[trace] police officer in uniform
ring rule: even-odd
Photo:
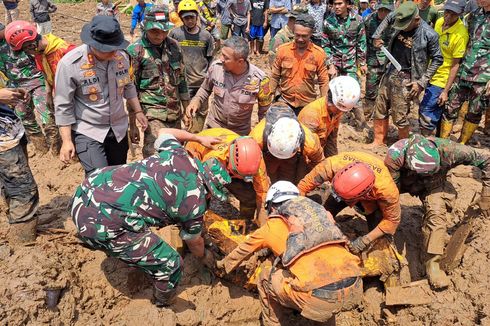
[[[118,165],[126,163],[128,147],[127,135],[129,122],[128,115],[124,108],[123,98],[127,99],[129,115],[134,116],[144,130],[147,125],[147,120],[138,101],[136,89],[130,77],[130,63],[128,54],[123,51],[128,45],[118,22],[114,17],[104,16],[95,16],[92,21],[84,26],[81,33],[81,39],[84,44],[76,48],[63,57],[59,63],[55,79],[56,88],[54,101],[56,123],[59,127],[62,140],[62,146],[60,152],[60,158],[64,163],[68,163],[76,153],[87,175],[95,169],[113,165]],[[133,123],[132,135],[138,134]]]

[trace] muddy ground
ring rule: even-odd
[[[101,252],[92,251],[80,245],[73,233],[74,227],[67,210],[71,194],[84,175],[78,162],[66,167],[50,155],[40,156],[31,149],[29,153],[32,171],[39,186],[41,200],[40,219],[48,223],[39,227],[39,235],[35,244],[22,248],[12,248],[5,240],[8,229],[4,205],[0,213],[0,325],[110,325],[259,325],[260,306],[256,294],[214,278],[190,255],[185,255],[185,275],[179,287],[178,301],[169,309],[157,309],[150,303],[151,285],[145,276]],[[432,293],[432,304],[413,307],[385,307],[382,286],[378,280],[365,280],[365,297],[362,305],[358,310],[338,314],[337,325],[490,325],[490,251],[487,240],[490,236],[490,221],[479,218],[467,242],[468,246],[461,263],[451,274],[452,282],[449,289]],[[406,250],[412,280],[424,279],[424,272],[419,260],[422,239],[420,229],[422,214],[421,201],[406,195],[402,195],[402,222],[395,238],[399,251]],[[79,32],[84,20],[89,20],[95,7],[94,1],[78,4],[58,4],[59,12],[52,17],[55,34],[75,43],[79,43]],[[452,233],[475,193],[480,191],[479,173],[469,168],[457,168],[450,177],[458,196],[448,222]],[[341,150],[359,150],[368,135],[357,132],[347,123],[341,125],[339,145]],[[61,299],[56,309],[48,310],[45,306],[45,291],[49,288],[62,288]],[[352,230],[362,231],[365,225],[360,217],[346,210],[345,215],[354,216],[352,220],[343,224],[342,228],[352,235]],[[478,147],[488,148],[488,139],[478,130],[476,138]],[[292,313],[290,325],[306,325],[306,321]],[[27,1],[23,0],[21,18],[28,18]],[[129,32],[129,19],[125,16],[122,22],[125,32]],[[253,58],[260,67],[265,65],[266,59]],[[382,149],[374,153],[382,156],[387,149]],[[391,141],[396,140],[393,132]]]

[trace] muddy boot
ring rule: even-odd
[[[367,128],[366,120],[363,109],[360,107],[354,107],[353,110],[352,109],[356,122],[356,130],[358,131],[362,131],[366,128]]]
[[[373,123],[374,129],[374,138],[373,143],[369,144],[369,147],[373,147],[382,146],[386,145],[386,136],[387,138],[389,120],[387,119],[375,119]]]
[[[167,307],[171,305],[176,302],[177,293],[176,288],[168,290],[161,290],[154,286],[153,289],[153,304],[159,308],[163,307]]]
[[[485,112],[484,130],[484,134],[486,135],[490,135],[490,109],[487,109]]]
[[[42,133],[37,133],[35,134],[29,134],[28,137],[29,140],[33,145],[37,154],[41,155],[45,155],[49,150],[49,148],[47,144],[46,139]]]
[[[431,255],[431,258],[428,259],[425,264],[426,272],[429,282],[435,289],[440,289],[448,287],[450,283],[450,279],[442,269],[441,271],[440,265],[441,255]]]
[[[478,127],[478,124],[473,123],[466,120],[465,120],[462,128],[460,137],[458,142],[462,144],[466,144],[471,138],[474,132]]]
[[[10,224],[8,236],[8,240],[11,245],[22,245],[31,243],[35,242],[36,238],[36,229],[38,220],[36,216],[36,218],[26,222]]]
[[[449,121],[447,121],[443,119],[440,124],[440,132],[439,137],[441,138],[445,138],[445,139],[449,138],[450,135],[453,127],[453,122]]]
[[[398,128],[398,139],[404,139],[409,138],[410,128],[411,127],[408,126],[404,127]]]

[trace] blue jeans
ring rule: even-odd
[[[443,88],[429,84],[425,91],[423,99],[419,107],[419,126],[427,130],[435,130],[438,124],[441,119],[444,106],[439,106],[437,103],[439,97],[443,90]]]
[[[273,38],[277,33],[280,29],[281,28],[277,29],[279,28],[275,28],[271,26],[270,29],[270,37]]]

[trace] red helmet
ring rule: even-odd
[[[360,199],[372,189],[375,181],[375,174],[368,164],[360,162],[355,162],[348,165],[336,173],[332,181],[333,186],[334,196],[341,197],[339,199],[346,201],[356,201]]]
[[[244,179],[246,181],[251,181],[253,176],[258,172],[262,157],[262,152],[258,144],[253,138],[247,136],[243,136],[234,140],[230,145],[229,151],[228,170],[233,174]]]
[[[24,43],[27,42],[36,40],[38,34],[35,26],[27,21],[13,21],[12,23],[8,24],[5,30],[5,37],[6,41],[15,52],[21,50]]]

